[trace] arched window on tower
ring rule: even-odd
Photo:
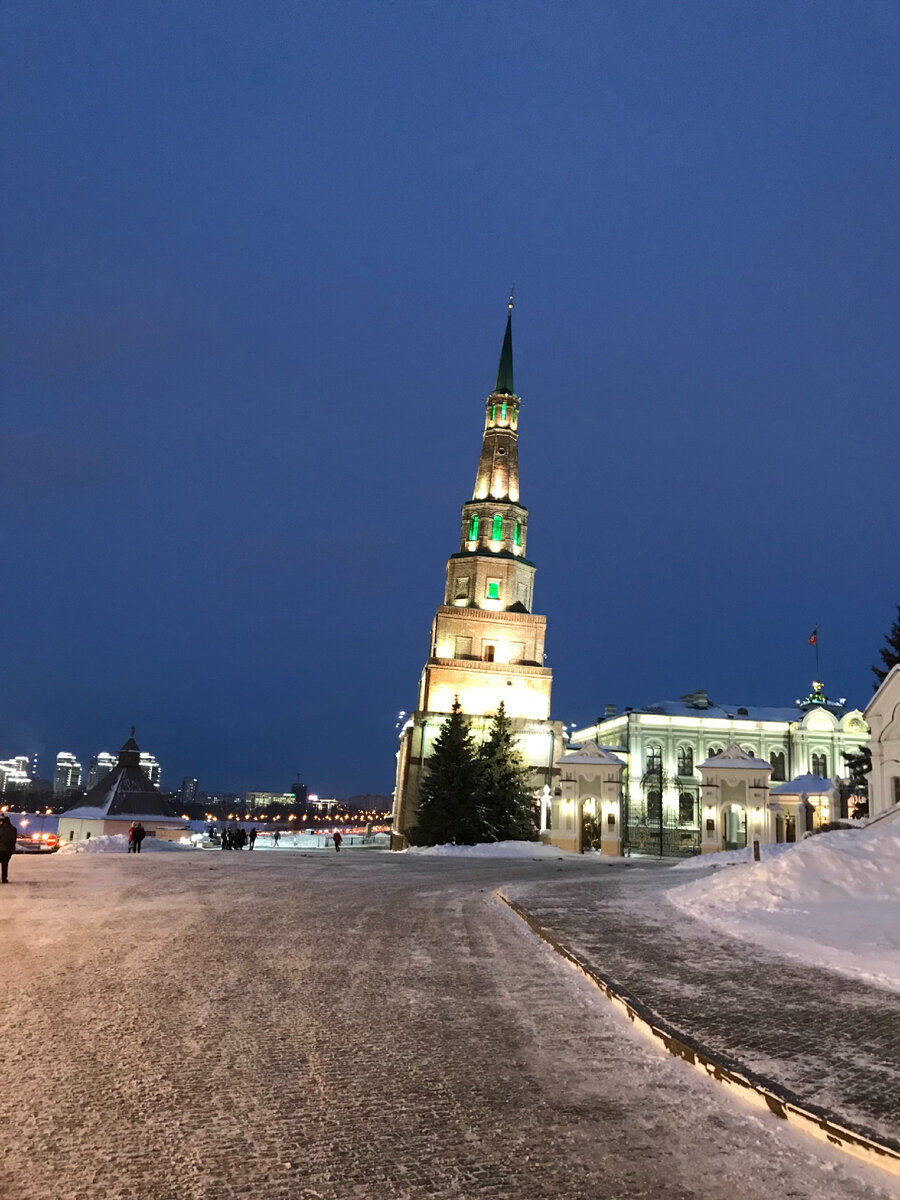
[[[515,407],[512,412],[511,419],[511,425],[513,429],[517,429],[517,421],[518,411]]]
[[[521,546],[521,523],[517,521],[515,524],[514,541],[516,546]]]
[[[470,521],[468,537],[468,541],[476,541],[478,537],[479,523],[478,515],[473,515]]]
[[[506,423],[507,417],[507,403],[503,401],[501,408],[501,421]]]
[[[502,541],[502,517],[498,514],[493,517],[491,537],[492,541]]]

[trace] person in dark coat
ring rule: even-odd
[[[277,828],[273,834],[273,844],[276,848],[278,846],[280,838],[280,832]]]
[[[141,845],[146,833],[142,825],[139,821],[134,827],[132,833],[132,843],[134,847],[134,852],[138,854],[141,852]]]
[[[248,839],[249,845],[248,847],[250,851],[254,849],[257,836],[257,832],[255,828],[256,827],[252,827],[249,832]]]
[[[230,849],[230,830],[224,825],[221,831],[221,849],[226,850]]]
[[[339,831],[335,830],[333,834],[333,840],[336,852],[340,851],[341,844],[343,839]]]
[[[16,828],[5,813],[0,821],[0,881],[5,885],[8,881],[8,863],[14,852],[18,834]]]

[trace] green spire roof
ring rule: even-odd
[[[511,321],[513,306],[513,296],[511,291],[508,308],[508,318],[499,363],[496,385],[494,391],[500,393],[514,395]]]

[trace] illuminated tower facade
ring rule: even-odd
[[[444,600],[432,622],[429,655],[420,679],[417,708],[402,728],[394,803],[394,845],[402,845],[415,825],[419,785],[434,739],[457,697],[477,738],[502,703],[514,723],[519,746],[532,771],[536,792],[550,782],[554,759],[562,750],[562,725],[549,720],[552,671],[544,665],[546,617],[532,612],[535,565],[526,556],[529,512],[520,502],[518,454],[521,402],[513,384],[512,305],[511,298],[495,388],[486,400],[482,445],[472,498],[462,505],[459,549],[447,562]]]

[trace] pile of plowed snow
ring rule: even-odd
[[[446,844],[434,846],[409,848],[405,853],[424,856],[444,857],[489,858],[511,858],[564,857],[567,853],[554,846],[541,842],[515,841],[500,841],[498,842],[467,845]]]
[[[842,830],[816,835],[759,862],[746,861],[730,864],[710,875],[669,891],[669,900],[683,911],[733,935],[751,941],[900,990],[900,827],[889,825],[870,829]]]
[[[126,834],[94,837],[88,839],[67,843],[59,848],[58,854],[102,853],[128,853],[128,840]],[[188,844],[165,841],[147,836],[142,842],[141,853],[168,851],[179,851],[190,850],[195,848]]]

